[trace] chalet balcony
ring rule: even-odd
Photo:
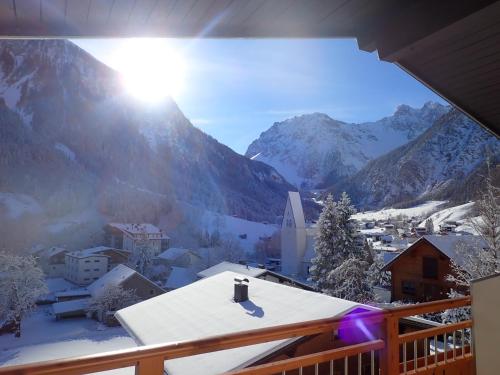
[[[355,336],[368,338],[342,347],[253,365],[226,373],[231,375],[300,374],[364,374],[475,374],[474,349],[471,338],[475,328],[471,320],[448,324],[411,332],[401,333],[400,320],[408,317],[450,309],[471,306],[471,297],[436,301],[381,310],[359,313],[338,318],[316,320],[234,333],[222,336],[215,336],[201,340],[154,345],[99,354],[2,368],[0,374],[83,374],[128,367],[134,367],[137,375],[164,374],[164,360],[190,356],[289,338],[309,336],[345,330],[353,332]]]

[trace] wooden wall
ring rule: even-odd
[[[429,301],[447,298],[447,293],[452,285],[446,281],[446,276],[451,273],[450,259],[443,254],[427,241],[420,241],[411,247],[413,248],[399,256],[390,267],[392,282],[392,286],[391,301],[401,301],[420,302]],[[423,257],[430,257],[438,260],[438,275],[437,279],[428,279],[423,277]],[[414,295],[407,294],[403,292],[402,281],[409,281],[414,283],[416,291]]]

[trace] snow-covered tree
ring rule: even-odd
[[[480,199],[476,201],[475,207],[480,218],[470,221],[471,225],[488,245],[489,248],[495,252],[496,257],[500,258],[500,189],[493,184],[490,168],[488,163],[488,174],[485,179],[485,187],[480,196]]]
[[[390,272],[382,270],[385,265],[382,254],[375,254],[373,257],[373,262],[369,267],[367,272],[368,274],[368,278],[369,282],[372,287],[377,286],[381,287],[386,288],[391,286],[391,276]]]
[[[425,227],[427,235],[428,234],[433,234],[434,232],[434,224],[432,218],[428,218],[425,222]]]
[[[13,322],[16,328],[15,335],[21,337],[21,320],[34,308],[37,298],[48,291],[45,283],[44,274],[33,257],[29,257],[13,255],[5,252],[0,252],[0,319],[5,322]]]
[[[96,313],[103,314],[121,309],[132,305],[139,302],[139,298],[134,290],[126,289],[119,285],[107,286],[99,295],[90,299],[87,311],[92,314]]]
[[[369,266],[367,262],[356,255],[352,255],[332,272],[330,272],[328,276],[330,283],[335,288],[323,290],[325,293],[335,297],[357,302],[364,303],[369,302],[374,300],[373,288],[367,275],[367,271]]]
[[[349,222],[350,217],[356,212],[350,201],[348,195],[344,192],[338,202],[334,202],[332,194],[328,195],[325,201],[323,210],[318,221],[318,230],[315,245],[315,256],[311,261],[312,265],[310,269],[311,279],[319,290],[331,295],[336,295],[335,291],[339,287],[338,283],[340,280],[333,275],[337,267],[341,266],[348,259],[353,256],[359,255],[360,251],[356,247],[354,242],[352,225]]]
[[[219,252],[220,260],[222,261],[237,262],[243,259],[245,255],[244,251],[240,244],[238,239],[233,237],[229,237],[220,240],[220,248]]]
[[[456,244],[455,252],[457,255],[456,259],[460,259],[460,264],[453,260],[451,262],[451,267],[452,273],[447,275],[446,279],[456,285],[461,291],[453,290],[448,294],[449,298],[453,298],[463,296],[462,292],[469,293],[471,280],[491,275],[498,271],[499,267],[499,260],[496,256],[496,252],[488,248],[483,249],[482,241],[470,242],[461,241]],[[470,318],[470,308],[457,308],[444,311],[441,315],[443,322],[456,322]]]
[[[456,259],[460,259],[460,263],[454,260],[451,261],[451,267],[452,273],[447,276],[447,280],[451,282],[464,291],[468,291],[471,280],[492,275],[499,269],[499,261],[494,251],[486,247],[479,241],[459,241],[455,246]]]
[[[152,265],[155,254],[155,250],[152,243],[149,239],[147,233],[142,233],[140,238],[135,244],[135,248],[131,257],[129,261],[131,267],[135,269],[140,273],[147,276],[149,275],[149,272]]]

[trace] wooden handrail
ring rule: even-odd
[[[468,306],[471,304],[471,296],[466,296],[458,298],[451,299],[447,299],[428,302],[411,305],[404,305],[388,309],[387,311],[390,311],[391,316],[398,318],[409,317],[407,316],[426,314],[424,313],[436,312],[456,308]]]
[[[359,354],[377,350],[384,348],[384,342],[381,340],[374,340],[368,342],[344,347],[320,352],[316,353],[269,363],[242,369],[231,371],[224,374],[225,375],[267,375],[314,365],[344,358]]]
[[[172,359],[256,344],[290,338],[306,336],[331,331],[340,327],[347,328],[354,326],[361,320],[365,323],[376,324],[388,319],[393,320],[400,318],[429,312],[461,307],[469,305],[471,301],[470,297],[456,298],[413,305],[406,305],[395,308],[354,314],[346,316],[308,321],[209,337],[203,339],[164,344],[152,345],[84,356],[61,359],[0,368],[0,374],[77,374],[101,371],[125,367],[134,366],[140,362],[157,359]]]
[[[411,342],[411,341],[423,339],[428,337],[441,335],[455,331],[472,327],[472,320],[468,320],[460,322],[449,324],[444,325],[422,330],[417,331],[399,335],[398,340],[399,343]]]

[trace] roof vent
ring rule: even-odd
[[[234,302],[243,302],[248,300],[248,285],[249,281],[247,278],[243,279],[235,278],[234,281],[235,281],[234,288]]]

